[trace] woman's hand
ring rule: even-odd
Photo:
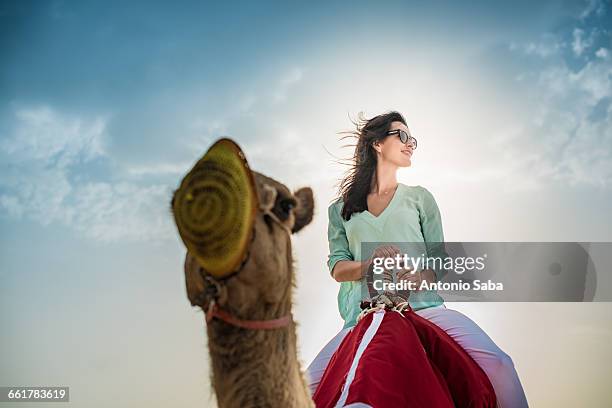
[[[363,272],[367,274],[372,272],[372,266],[375,258],[395,258],[396,254],[400,254],[400,250],[397,246],[393,245],[381,245],[375,249],[371,257],[367,261],[367,267]],[[382,277],[384,282],[393,282],[392,272],[394,268],[388,269],[383,267]]]
[[[371,257],[367,261],[370,266],[376,258],[393,258],[400,253],[400,249],[394,245],[381,245],[375,249]]]
[[[430,269],[422,270],[412,273],[413,267],[408,266],[402,270],[398,272],[398,282],[402,281],[413,282],[408,284],[410,288],[415,288],[412,290],[418,291],[423,281],[427,281],[429,283],[433,283],[436,281],[434,272]]]

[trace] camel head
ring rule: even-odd
[[[245,156],[239,146],[230,139],[224,138],[218,140],[183,179],[179,187],[174,193],[171,205],[178,231],[187,249],[185,268],[187,294],[191,304],[199,306],[206,310],[213,298],[217,306],[237,318],[243,320],[271,320],[287,314],[291,308],[291,294],[294,283],[291,237],[311,222],[314,210],[313,194],[311,188],[305,187],[292,191],[282,183],[250,169]]]

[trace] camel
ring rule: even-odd
[[[217,141],[186,175],[172,197],[171,208],[179,234],[187,249],[184,266],[187,295],[191,305],[201,307],[205,314],[208,343],[211,360],[211,381],[219,407],[314,407],[297,355],[296,325],[291,317],[292,297],[295,279],[290,235],[298,232],[312,221],[314,210],[313,191],[307,186],[292,192],[282,183],[250,169],[243,152],[233,140],[223,137]]]

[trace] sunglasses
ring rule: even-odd
[[[397,130],[392,130],[387,132],[387,136],[388,135],[398,134],[401,142],[405,145],[409,141],[413,148],[414,149],[418,148],[417,147],[417,140],[413,137],[403,130],[399,129],[395,129]]]

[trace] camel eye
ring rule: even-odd
[[[294,199],[285,199],[281,201],[280,204],[282,211],[288,214],[291,209],[295,207],[296,203]]]
[[[276,208],[278,212],[278,214],[277,214],[282,220],[286,220],[289,216],[291,209],[295,207],[297,203],[295,199],[293,198],[281,198],[277,203]]]

